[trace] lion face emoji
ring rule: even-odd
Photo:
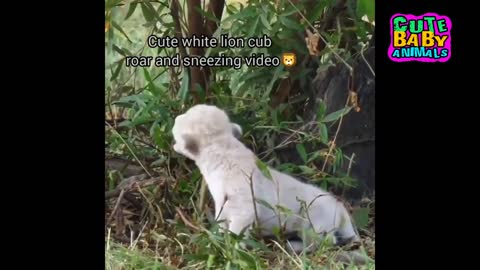
[[[296,63],[296,55],[293,53],[283,53],[282,57],[282,61],[285,66],[287,67],[291,67],[295,65]]]

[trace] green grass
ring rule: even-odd
[[[182,233],[181,225],[175,236],[171,237],[159,234],[153,231],[142,236],[155,235],[155,244],[148,244],[142,239],[134,239],[128,244],[121,244],[112,240],[109,233],[106,240],[106,270],[143,269],[260,269],[341,269],[375,269],[374,260],[370,260],[367,264],[359,266],[342,264],[334,259],[343,250],[326,245],[322,246],[315,253],[300,256],[289,254],[278,242],[268,245],[250,240],[250,248],[245,249],[241,248],[238,238],[228,235],[223,235],[213,230],[209,231],[203,228],[203,232],[191,233]],[[368,254],[367,250],[374,250],[374,242],[364,242],[360,249],[361,254]]]
[[[208,269],[207,266],[212,259],[222,254],[214,254],[210,257],[196,259],[188,261],[188,257],[182,258],[172,254],[171,257],[164,256],[167,254],[156,254],[154,250],[134,248],[118,244],[112,244],[106,251],[106,270],[148,269]],[[353,270],[360,269],[375,269],[374,261],[363,266],[347,265],[336,262],[331,258],[336,254],[332,252],[330,253],[320,254],[310,257],[296,258],[290,257],[280,252],[276,258],[268,258],[268,254],[250,254],[252,257],[260,255],[262,266],[258,266],[258,268],[252,267],[246,262],[239,261],[235,262],[228,262],[209,269],[340,269],[349,269]],[[262,255],[266,255],[262,259]]]
[[[145,269],[176,269],[169,266],[167,266],[158,258],[152,250],[141,250],[136,247],[130,247],[110,242],[108,247],[106,248],[105,259],[105,266],[107,270]]]

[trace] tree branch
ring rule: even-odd
[[[196,9],[201,9],[201,0],[188,0],[188,22],[189,32],[188,36],[191,37],[194,35],[199,38],[205,34],[203,23],[203,15]],[[206,73],[207,67],[190,67],[190,91],[194,97],[195,103],[199,103],[200,99],[197,90],[197,85],[206,92]],[[197,47],[192,47],[189,51],[191,57],[199,57],[203,55],[203,48]]]
[[[173,19],[175,33],[175,37],[180,41],[183,37],[183,35],[179,18],[180,18],[179,7],[178,0],[172,0],[170,11],[171,15]],[[180,42],[178,47],[181,58],[183,59],[187,54],[185,47],[184,48],[181,42]]]

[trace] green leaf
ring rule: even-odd
[[[260,16],[261,21],[264,27],[271,31],[272,29],[272,28],[269,21],[268,21],[267,17],[265,13],[262,13]]]
[[[281,205],[276,205],[276,207],[279,211],[279,213],[287,214],[287,216],[289,216],[293,215],[293,211],[292,210]]]
[[[179,93],[179,97],[184,105],[186,101],[189,93],[189,73],[184,71],[182,79],[182,84]]]
[[[323,181],[320,183],[320,187],[324,190],[328,190],[328,182],[327,181]]]
[[[212,244],[218,248],[223,250],[222,246],[220,244],[215,236],[211,232],[207,231],[206,232],[207,234],[211,244]]]
[[[209,268],[213,267],[215,256],[216,255],[210,254],[208,257],[207,264],[207,268]]]
[[[244,242],[246,245],[255,249],[260,249],[266,252],[270,251],[267,246],[266,247],[263,243],[255,241],[256,240],[246,238],[241,241]],[[255,268],[258,269],[260,268]]]
[[[206,12],[202,9],[197,6],[195,6],[194,9],[203,16],[207,18],[208,20],[213,21],[217,23],[221,23],[220,22],[210,10],[210,12]]]
[[[343,166],[343,160],[344,162],[343,154],[341,150],[342,149],[337,149],[336,153],[335,154],[335,163],[337,163],[339,167]]]
[[[164,8],[168,8],[170,7],[168,3],[166,3],[158,1],[157,4],[158,2],[159,6],[157,10],[158,13],[160,14],[160,13]]]
[[[278,226],[273,226],[272,229],[272,231],[274,235],[275,236],[280,238],[281,236],[282,231],[280,227]]]
[[[294,30],[303,30],[303,26],[295,21],[289,18],[284,16],[280,16],[279,19],[282,24],[288,28]]]
[[[369,214],[369,209],[367,208],[355,208],[353,212],[353,218],[355,223],[357,227],[361,228],[365,228],[368,224]]]
[[[289,16],[298,12],[294,7],[288,7],[285,12],[279,15],[279,17],[285,17]]]
[[[148,84],[145,88],[146,88],[152,93],[156,96],[160,93],[159,89],[156,86],[153,81],[147,68],[143,68],[144,76]]]
[[[299,166],[298,166],[302,171],[304,173],[308,175],[311,175],[315,173],[315,171],[311,168],[307,166],[301,165]]]
[[[278,115],[278,110],[273,110],[271,114],[272,121],[275,126],[279,126]]]
[[[270,210],[274,210],[273,206],[272,206],[267,202],[264,200],[256,198],[255,201],[261,205],[262,205],[270,209]]]
[[[165,161],[166,163],[167,159],[165,156],[161,156],[160,158],[152,162],[149,166],[152,167],[158,167],[165,166]]]
[[[142,12],[146,21],[149,22],[153,20],[154,16],[154,11],[149,8],[145,3],[146,2],[142,2],[141,5]]]
[[[107,51],[110,52],[112,51],[112,48],[114,36],[114,30],[115,32],[114,28],[111,28],[108,32],[108,38],[107,47]]]
[[[122,33],[123,37],[124,36],[131,44],[132,42],[128,36],[125,32],[116,22],[112,20],[111,22],[113,27]]]
[[[364,15],[367,15],[369,21],[374,21],[375,19],[375,0],[358,0],[357,3],[357,15],[360,20]]]
[[[292,31],[289,29],[283,29],[283,31],[280,31],[276,34],[278,38],[280,41],[279,45],[283,47],[284,45],[285,47],[285,41],[293,39],[295,34],[296,34],[296,31]]]
[[[146,6],[151,12],[156,19],[157,21],[161,21],[159,14],[164,7],[164,5],[160,5],[158,10],[156,10],[150,2],[143,2]]]
[[[282,163],[282,164],[278,166],[278,168],[280,171],[290,173],[294,171],[296,167],[296,165],[292,163]]]
[[[259,159],[257,159],[256,164],[262,173],[267,179],[272,180],[274,180],[273,179],[267,165]]]
[[[123,56],[127,56],[124,51],[117,46],[118,45],[113,44],[112,48],[114,48],[112,49]]]
[[[259,72],[251,72],[249,73],[245,73],[241,75],[240,76],[238,80],[241,81],[259,81],[263,79],[271,77],[270,74]]]
[[[311,155],[307,161],[308,162],[306,163],[311,162],[315,160],[319,157],[320,157],[321,152],[319,151],[314,152],[312,155]]]
[[[319,103],[317,113],[317,119],[323,119],[324,115],[325,117],[326,109],[326,105],[323,101]]]
[[[130,128],[130,129],[134,127],[134,124],[130,121],[128,120],[124,120],[126,121],[122,121],[119,125],[118,123],[118,127],[125,127]]]
[[[323,123],[319,123],[320,135],[320,139],[322,143],[327,144],[328,144],[329,140],[328,135],[328,131],[327,126]]]
[[[240,269],[251,269],[250,265],[246,262],[242,260],[238,259],[235,259],[231,262],[235,265],[240,267]],[[236,251],[239,252],[239,250]]]
[[[115,80],[118,76],[120,72],[125,60],[123,58],[117,65],[117,67],[113,73],[111,78],[110,81],[111,81]]]
[[[133,95],[129,96],[126,96],[120,97],[118,101],[117,101],[112,104],[118,105],[125,104],[131,104],[133,103],[139,105],[140,107],[144,107],[146,105],[144,101],[143,102],[144,97],[139,95]]]
[[[287,72],[281,72],[284,71],[284,65],[278,65],[280,66],[276,67],[272,78],[270,81],[269,85],[268,85],[266,90],[264,93],[262,98],[265,99],[269,96],[271,91],[272,91],[274,84],[278,79],[279,77],[285,73],[289,73]]]
[[[110,9],[115,6],[118,6],[122,0],[108,0],[106,3],[106,7],[105,5],[106,10]]]
[[[307,161],[307,154],[305,148],[303,144],[297,144],[296,147],[296,149],[303,161],[305,164]]]
[[[134,118],[132,122],[136,126],[144,124],[147,124],[152,122],[156,120],[155,118],[151,116],[147,113],[143,113],[137,117]]]
[[[327,1],[318,1],[315,7],[309,12],[308,13],[307,18],[313,25],[313,22],[319,20],[324,10],[326,5],[327,5]]]
[[[190,261],[206,261],[208,258],[209,254],[186,254],[185,253],[184,258]],[[196,237],[191,237],[194,238]]]
[[[239,256],[242,260],[240,261],[243,262],[238,264],[241,264],[244,268],[245,269],[255,269],[256,261],[254,257],[249,253],[239,249],[235,251],[237,251]]]
[[[238,20],[250,17],[256,16],[256,12],[257,12],[255,8],[247,8],[243,10],[227,17],[223,22],[224,23],[228,22],[229,21],[238,21]]]
[[[324,117],[320,122],[325,123],[335,121],[337,120],[344,115],[345,115],[353,108],[351,107],[347,107],[342,109],[341,109],[337,111],[331,113]]]
[[[157,123],[153,125],[152,124],[151,134],[156,144],[159,148],[164,150],[168,150],[169,146],[167,139],[165,137],[165,132],[161,130]]]
[[[250,29],[250,30],[247,35],[247,37],[253,37],[253,36],[257,31],[257,27],[260,19],[258,18],[260,17],[257,17],[254,24]]]
[[[144,76],[147,81],[147,82],[151,83],[152,81],[151,77],[147,69],[145,68],[143,68]]]
[[[113,45],[113,50],[122,55],[123,56],[129,56],[133,55],[130,51],[125,48],[121,48],[114,44]]]
[[[129,5],[129,9],[125,18],[126,21],[132,14],[133,14],[136,9],[138,2],[133,2]]]

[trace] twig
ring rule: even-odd
[[[116,203],[112,212],[110,215],[110,216],[107,221],[107,224],[111,224],[110,223],[117,210],[122,199],[124,195],[125,191],[123,188],[120,192],[120,193],[117,199]]]
[[[105,168],[108,170],[115,170],[121,172],[124,177],[129,177],[137,175],[142,174],[143,170],[143,168],[142,167],[135,164],[131,164],[132,162],[128,160],[126,160],[119,158],[114,157],[112,158],[106,158],[105,161]]]
[[[106,88],[111,90],[108,90],[107,93],[107,101],[109,110],[112,117],[112,118],[115,128],[117,127],[116,116],[115,118],[114,112],[112,106],[111,98],[111,94],[112,90],[111,87]]]
[[[130,249],[133,250],[136,246],[140,238],[148,223],[148,220],[142,227],[136,239],[131,244]]]
[[[347,176],[350,176],[350,174],[353,162],[355,155],[355,153],[352,153],[352,155],[350,159],[347,171]]]
[[[364,55],[364,51],[366,46],[365,45],[362,47],[361,54],[362,58],[365,62],[367,66],[375,78],[375,73],[369,62],[367,61]]]
[[[261,234],[260,233],[260,228],[261,224],[260,223],[257,209],[255,196],[253,184],[253,172],[254,174],[253,170],[252,173],[248,176],[249,178],[249,183],[252,199],[254,211],[255,217],[256,227],[255,225],[257,235]],[[268,171],[268,168],[267,169]],[[242,171],[243,173],[243,170]],[[273,179],[272,180],[273,182]]]
[[[159,152],[161,152],[163,151],[156,146],[150,143],[145,141],[137,136],[136,138],[135,136],[135,140]]]
[[[304,269],[301,264],[298,263],[297,260],[290,255],[277,241],[273,240],[271,241],[275,244],[286,254],[288,258],[292,260],[299,269]],[[290,246],[290,247],[293,251],[293,247],[287,242]]]
[[[197,209],[201,212],[199,213],[203,213],[207,195],[207,184],[204,178],[202,176],[201,179],[201,185],[199,193],[199,198],[197,204]]]
[[[308,206],[306,206],[306,202],[302,200],[299,200],[297,196],[297,201],[300,201],[301,208],[300,210],[300,214],[302,213],[301,211],[305,211],[306,218],[314,232],[316,233],[315,228],[313,227],[315,227],[310,217],[309,213]],[[304,219],[306,219],[302,217],[304,216],[301,217]]]
[[[123,192],[127,192],[133,189],[135,185],[135,184],[141,187],[144,187],[156,184],[161,181],[162,183],[160,184],[165,184],[165,180],[160,178],[154,178],[143,180],[139,179],[135,179],[135,176],[134,179],[130,180],[124,180],[125,184],[121,184],[116,188],[113,190],[105,192],[105,199],[109,199],[113,197],[117,196]]]
[[[171,3],[170,12],[172,16],[174,25],[175,37],[179,40],[183,38],[183,36],[180,22],[179,17],[179,7],[178,0],[173,0]],[[180,55],[182,59],[186,57],[187,55],[186,48],[182,46],[178,47]]]
[[[111,228],[108,228],[107,231],[107,237],[106,250],[108,251],[110,250],[110,246],[111,232]]]
[[[340,129],[343,119],[343,118],[345,114],[343,112],[340,116],[339,122],[337,128],[334,138],[331,142],[328,153],[327,152],[326,158],[323,164],[322,169],[321,171],[324,172],[326,167],[326,165],[335,145]],[[348,105],[348,103],[350,98],[347,95],[347,100],[344,107],[345,109]]]
[[[184,248],[180,241],[175,237],[172,238],[177,242],[177,244],[180,246],[181,250],[181,256],[184,256]]]
[[[204,231],[203,229],[198,227],[193,224],[186,218],[181,210],[177,207],[175,207],[177,213],[180,217],[185,225],[186,225],[192,229],[196,231]]]
[[[155,207],[153,205],[147,197],[143,192],[141,188],[138,184],[137,182],[137,185],[135,185],[138,191],[143,197],[148,204],[148,205],[153,212],[155,209]],[[161,214],[161,211],[160,212]]]
[[[117,131],[106,121],[105,122],[109,127],[110,129],[114,131],[114,132],[122,141],[127,147],[131,153],[140,165],[148,175],[149,177],[153,177],[152,176],[139,159],[134,152],[130,147],[129,145]]]

